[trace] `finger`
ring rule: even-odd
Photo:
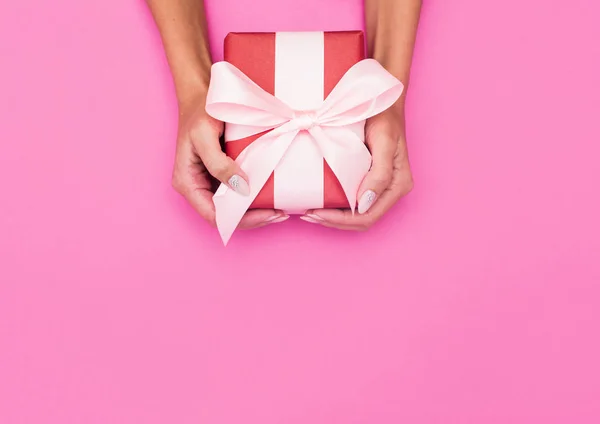
[[[362,231],[366,230],[372,226],[376,220],[372,213],[361,215],[356,213],[354,214],[349,210],[327,209],[318,209],[316,210],[310,211],[300,219],[312,223],[321,225],[325,227],[351,231]]]
[[[317,209],[309,211],[302,219],[308,222],[319,224],[327,227],[353,231],[365,231],[372,227],[397,201],[401,195],[401,188],[391,190],[385,190],[376,203],[368,211],[363,214],[353,213],[348,209]]]
[[[391,183],[393,174],[393,160],[397,149],[398,141],[387,132],[381,132],[372,131],[367,134],[367,141],[372,157],[372,165],[370,170],[362,181],[358,191],[358,214],[365,214],[374,204],[379,196],[381,196]]]
[[[197,163],[197,159],[190,147],[184,147],[177,148],[175,164],[173,173],[172,184],[176,191],[183,195],[191,206],[195,209],[197,213],[212,225],[215,226],[215,211],[214,204],[212,200],[211,183],[208,174],[203,170],[201,165]]]
[[[184,197],[197,212],[200,216],[213,226],[216,226],[214,204],[212,199],[213,195],[212,191],[201,189],[191,188],[185,192]]]
[[[316,224],[324,227],[338,229],[338,230],[355,231],[361,231],[360,227],[353,225],[348,225],[342,224],[338,222],[331,222],[321,217],[321,212],[325,210],[313,210],[299,218],[304,221],[312,224]],[[338,217],[336,220],[334,217],[334,221],[339,221],[343,220]],[[341,210],[338,212],[342,212]]]
[[[282,222],[288,219],[290,217],[281,211],[269,209],[255,209],[247,212],[242,219],[237,229],[250,229],[259,228],[268,225]]]
[[[248,182],[248,177],[234,160],[226,155],[221,149],[218,132],[205,129],[194,138],[194,147],[206,168],[211,175],[223,183],[227,184],[230,188],[239,193],[246,196],[250,194],[250,190]]]

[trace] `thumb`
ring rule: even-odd
[[[389,186],[392,180],[393,170],[393,161],[396,149],[396,143],[388,134],[372,133],[367,138],[367,143],[370,149],[372,157],[372,165],[370,170],[365,177],[362,182],[358,192],[358,214],[364,214],[369,210],[378,198]]]
[[[218,133],[212,134],[204,134],[203,137],[194,142],[195,149],[207,170],[212,176],[228,186],[233,190],[247,197],[250,193],[250,189],[247,175],[236,162],[222,151],[220,146]]]

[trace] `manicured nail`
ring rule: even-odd
[[[270,224],[280,223],[285,221],[291,217],[288,215],[278,216],[280,215],[276,215],[269,218],[264,221],[265,223]]]
[[[308,214],[306,215],[300,216],[300,219],[310,223],[320,223],[324,221],[322,218],[316,215],[312,214]]]
[[[367,212],[372,205],[376,199],[376,197],[377,197],[375,192],[371,190],[366,190],[363,194],[360,199],[358,205],[358,210],[359,214],[363,214]]]
[[[250,193],[250,189],[248,184],[243,178],[236,174],[231,177],[228,181],[229,186],[236,192],[244,196],[248,196]]]

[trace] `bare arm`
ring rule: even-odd
[[[181,104],[191,101],[206,92],[209,83],[211,60],[209,50],[203,0],[146,0],[153,15],[162,38],[166,54],[173,76],[178,99]]]
[[[365,0],[365,8],[369,54],[383,65],[408,87],[410,71],[422,0]]]

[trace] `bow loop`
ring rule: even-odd
[[[366,59],[356,64],[348,70],[324,102],[320,110],[322,125],[333,126],[344,126],[359,122],[378,114],[392,106],[399,98],[403,90],[403,84],[387,71],[375,59]]]
[[[209,115],[221,121],[233,124],[262,128],[255,133],[261,132],[265,129],[272,129],[294,118],[294,111],[282,101],[265,91],[235,66],[227,62],[216,62],[211,69],[211,79],[207,95],[206,110]]]

